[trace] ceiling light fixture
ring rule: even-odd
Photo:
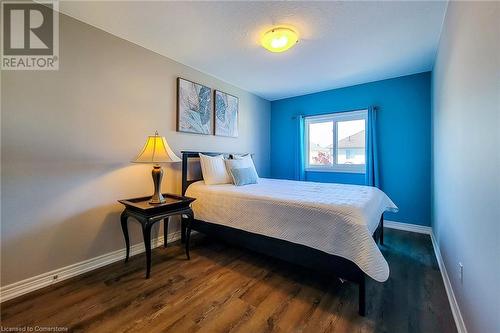
[[[289,28],[285,27],[276,27],[266,32],[263,36],[261,40],[261,45],[266,49],[272,52],[282,52],[288,50],[298,42],[298,34],[293,30]]]

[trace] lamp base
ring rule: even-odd
[[[161,192],[161,183],[163,175],[163,171],[160,165],[154,165],[152,171],[152,175],[154,187],[154,193],[150,201],[148,202],[151,204],[161,204],[166,202],[166,201]]]

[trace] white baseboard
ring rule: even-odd
[[[445,288],[449,301],[452,312],[457,328],[458,333],[467,333],[467,331],[460,309],[453,290],[444,262],[442,258],[440,250],[435,237],[434,233],[431,233],[431,239],[438,264],[443,280]]]
[[[126,249],[124,248],[103,255],[61,268],[1,287],[0,292],[0,303],[33,291],[87,272],[110,264],[125,259]],[[131,246],[130,251],[130,257],[143,252],[145,248],[143,243],[139,243]],[[164,244],[163,243],[164,236],[160,236],[152,240],[152,249]],[[175,241],[180,239],[180,231],[168,234],[168,243]]]
[[[384,227],[391,228],[389,229],[394,229],[406,231],[418,233],[431,235],[432,233],[432,228],[428,226],[425,226],[414,224],[405,223],[387,220],[384,220]]]
[[[431,227],[385,220],[384,221],[384,227],[400,230],[430,235],[434,251],[442,277],[445,288],[451,309],[457,329],[458,333],[468,333],[456,299],[444,262],[442,258],[441,253],[432,229]]]

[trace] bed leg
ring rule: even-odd
[[[358,311],[359,315],[364,317],[366,312],[366,302],[365,304],[366,297],[365,282],[365,278],[364,274],[359,283],[359,298]]]
[[[379,242],[382,246],[384,243],[384,223],[383,216],[382,214],[380,225],[381,229],[380,234]]]

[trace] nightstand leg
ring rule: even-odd
[[[186,222],[185,218],[182,217],[182,214],[181,216],[181,243],[185,243],[186,241]]]
[[[128,226],[127,222],[128,218],[128,213],[127,215],[126,211],[123,211],[120,217],[121,221],[121,225],[125,241],[126,247],[126,255],[125,262],[128,262],[129,258],[130,250],[130,246],[128,230]]]
[[[190,260],[189,247],[191,232],[191,228],[188,226],[186,230],[185,247],[187,259]]]
[[[168,232],[168,226],[170,217],[168,217],[164,219],[164,248],[168,247],[167,246]]]
[[[151,225],[147,224],[143,225],[143,229],[142,227],[146,254],[146,276],[147,280],[150,276],[151,266]]]

